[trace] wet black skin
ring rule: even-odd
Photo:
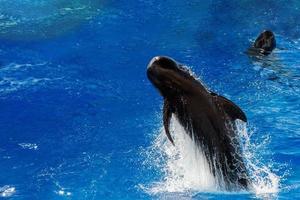
[[[258,36],[253,45],[253,46],[248,49],[248,53],[251,54],[269,55],[276,47],[276,42],[274,33],[271,31],[267,30],[265,31],[264,31]]]
[[[149,64],[147,70],[147,76],[152,83],[158,90],[164,99],[163,116],[165,131],[169,140],[176,146],[176,141],[173,141],[169,131],[169,125],[172,114],[177,118],[180,124],[184,127],[186,131],[202,149],[210,165],[212,173],[216,176],[223,174],[225,186],[225,189],[230,190],[247,189],[249,184],[247,172],[242,158],[240,152],[240,147],[235,130],[234,120],[239,119],[246,122],[247,120],[245,115],[241,109],[231,101],[208,90],[197,80],[190,74],[188,70],[169,57],[154,57]]]

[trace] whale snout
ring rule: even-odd
[[[157,63],[161,58],[161,56],[156,56],[152,58],[147,67],[147,69],[153,68],[156,62]]]
[[[153,83],[158,87],[161,83],[166,81],[174,69],[175,70],[177,67],[177,62],[172,59],[168,57],[164,56],[156,56],[152,58],[147,67],[147,75],[150,80]]]
[[[155,56],[157,57],[152,58],[147,67],[147,74],[149,79],[153,79],[157,74],[158,69],[157,71],[157,69],[159,65],[157,64],[161,57],[159,56]]]
[[[177,64],[174,60],[168,57],[164,56],[156,56],[152,58],[147,67],[147,75],[148,79],[152,82],[153,85],[163,93],[170,93],[169,89],[173,87],[172,80],[175,73],[176,75]]]

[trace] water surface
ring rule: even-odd
[[[299,20],[299,1],[187,1],[71,1],[10,1],[2,0],[0,10],[0,196],[12,199],[215,199],[295,199],[299,197],[300,175],[300,138],[300,105]],[[223,95],[237,103],[248,116],[247,134],[252,158],[260,168],[266,167],[279,181],[277,186],[262,174],[262,190],[258,192],[226,192],[206,191],[196,181],[196,188],[184,182],[185,188],[175,184],[169,191],[166,183],[179,174],[171,174],[165,164],[177,162],[165,150],[170,149],[161,132],[162,120],[161,111],[162,99],[146,77],[145,70],[150,59],[157,55],[168,55],[185,64],[212,90]],[[249,58],[244,52],[263,29],[271,29],[276,33],[278,47],[270,56],[263,58]],[[163,185],[159,190],[155,190],[157,184]]]

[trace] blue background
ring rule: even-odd
[[[161,125],[161,113],[162,99],[147,79],[145,72],[147,64],[154,55],[168,55],[189,66],[210,89],[229,98],[238,104],[248,116],[253,142],[260,144],[268,138],[263,151],[257,152],[263,163],[272,163],[272,171],[280,177],[279,194],[266,194],[266,198],[283,199],[293,199],[300,198],[299,188],[300,184],[300,120],[300,57],[299,2],[282,0],[250,1],[225,0],[221,1],[181,1],[177,0],[155,1],[73,1],[79,3],[70,6],[67,1],[4,1],[0,5],[0,196],[5,196],[9,189],[15,190],[6,198],[13,199],[171,199],[177,198],[188,199],[218,198],[223,199],[254,199],[262,197],[252,193],[192,193],[188,192],[152,194],[144,190],[141,185],[146,187],[162,179],[163,175],[160,169],[148,162],[147,152],[151,146]],[[272,29],[276,35],[278,48],[268,58],[250,58],[244,53],[263,29]]]

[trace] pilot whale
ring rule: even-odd
[[[247,171],[241,154],[241,150],[238,137],[235,131],[235,125],[234,121],[237,119],[247,122],[246,114],[235,104],[226,98],[210,91],[190,73],[188,69],[171,58],[163,56],[157,56],[151,60],[147,68],[147,77],[158,90],[164,100],[163,111],[163,123],[166,135],[172,144],[176,147],[176,143],[171,136],[169,129],[170,120],[173,115],[179,122],[183,126],[185,130],[194,141],[202,150],[209,164],[212,173],[221,187],[226,190],[232,190],[247,189],[249,185],[249,180]]]
[[[265,30],[257,37],[253,45],[248,49],[248,53],[251,54],[269,55],[276,47],[276,41],[275,36],[273,32],[269,30]]]

